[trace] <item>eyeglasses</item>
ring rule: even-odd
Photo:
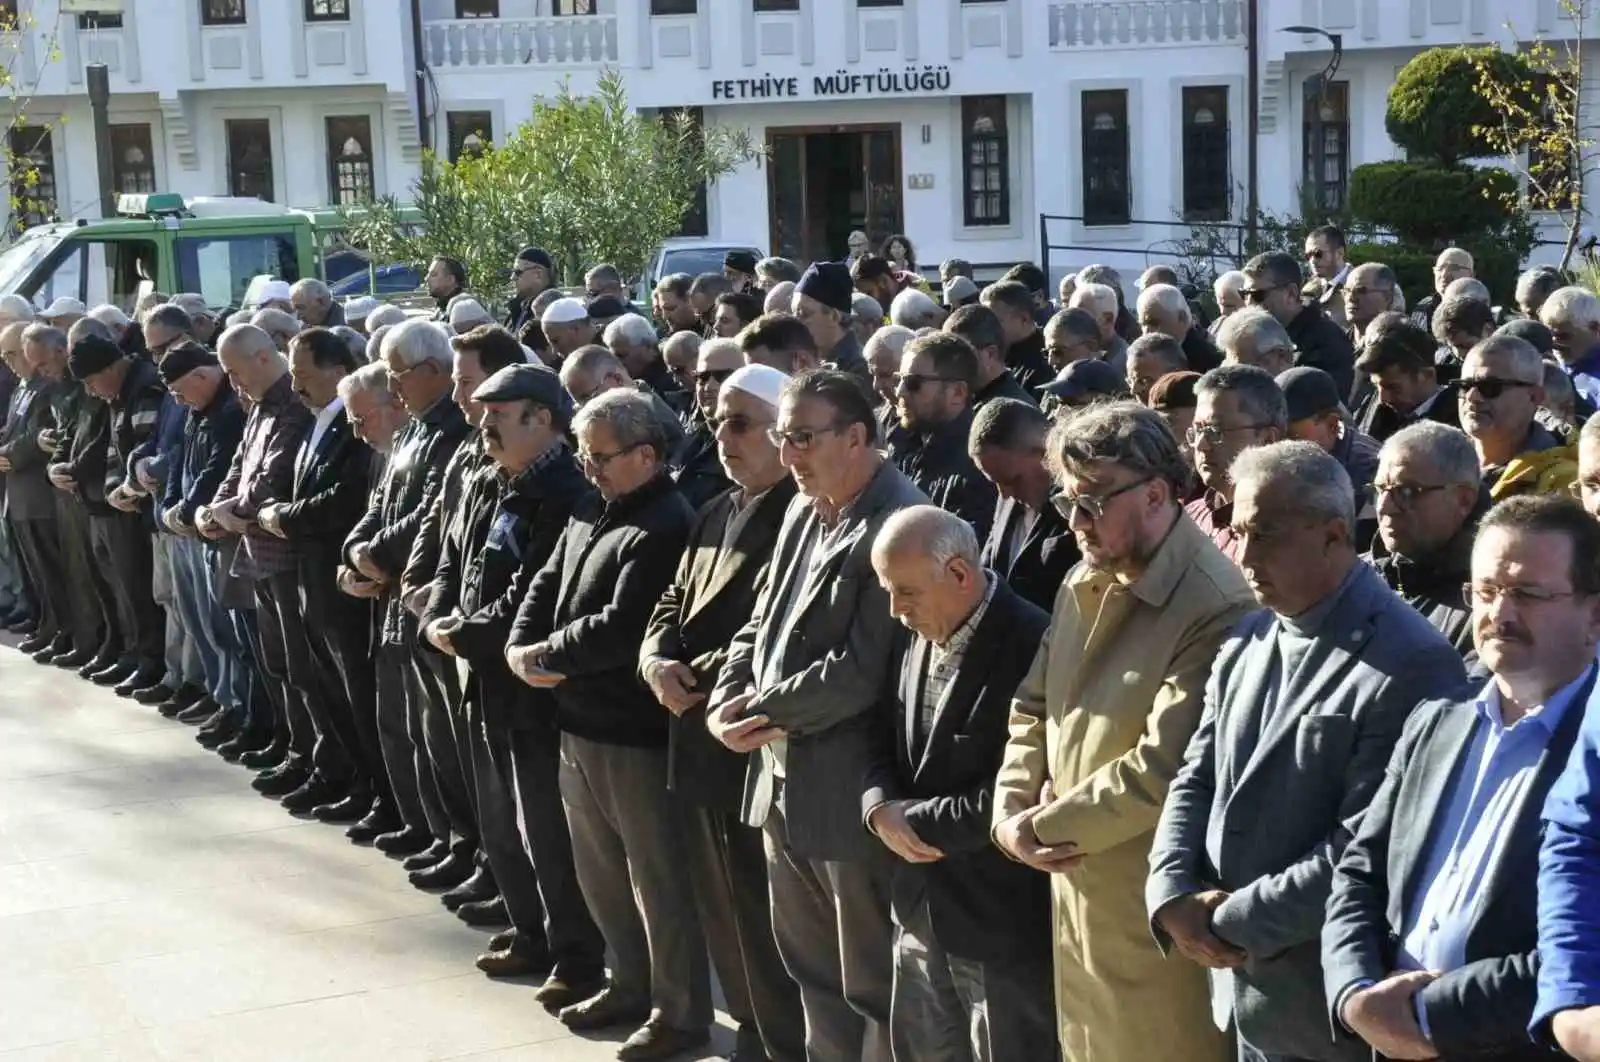
[[[1060,515],[1070,523],[1079,510],[1093,523],[1103,519],[1109,503],[1120,495],[1130,492],[1152,481],[1152,477],[1144,477],[1100,495],[1082,494],[1074,495],[1058,492],[1052,495],[1050,499],[1052,505]]]
[[[1353,288],[1349,289],[1349,294],[1355,297],[1362,297],[1371,294],[1388,294],[1393,290],[1390,288],[1358,286]]]
[[[622,456],[638,449],[645,444],[637,443],[609,453],[596,452],[579,449],[576,455],[578,459],[582,464],[594,467],[599,470],[603,470],[612,462]]]
[[[601,389],[597,388],[588,392],[581,396],[574,392],[569,387],[568,392],[573,401],[575,407],[581,407],[601,393]]]
[[[1409,509],[1424,495],[1448,489],[1449,484],[1431,485],[1393,484],[1383,484],[1373,483],[1366,488],[1365,492],[1369,501],[1375,505],[1385,496],[1393,498],[1401,507]]]
[[[714,370],[697,371],[693,373],[693,379],[696,384],[707,381],[713,381],[719,383],[725,382],[737,369],[718,369]]]
[[[1209,424],[1190,426],[1186,433],[1186,439],[1191,446],[1199,445],[1203,441],[1213,445],[1220,443],[1227,434],[1240,431],[1248,431],[1259,430],[1267,426],[1263,424],[1250,424],[1224,428]]]
[[[1257,304],[1265,302],[1272,292],[1294,285],[1287,284],[1279,284],[1266,287],[1241,289],[1240,294],[1248,303]]]
[[[730,433],[737,436],[744,436],[768,425],[771,421],[758,421],[743,414],[734,414],[726,417],[714,417],[708,418],[708,425],[714,434],[719,433],[724,426]]]
[[[902,390],[908,394],[918,394],[925,384],[961,382],[954,378],[930,375],[914,374],[898,374],[894,375],[896,390]]]
[[[835,423],[812,429],[806,428],[783,430],[774,428],[768,430],[767,434],[770,442],[775,446],[781,447],[786,444],[798,451],[809,451],[819,436],[826,433],[836,433],[841,431],[847,426]]]
[[[1495,400],[1502,396],[1508,388],[1531,388],[1536,385],[1530,382],[1491,376],[1480,376],[1478,377],[1463,377],[1458,381],[1462,392],[1476,391],[1486,399]]]
[[[1492,606],[1503,597],[1519,609],[1526,607],[1579,596],[1576,592],[1559,592],[1533,586],[1500,586],[1495,584],[1467,582],[1463,584],[1463,594],[1467,599],[1484,606]]]

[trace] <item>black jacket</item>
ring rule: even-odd
[[[1027,337],[1008,346],[1005,355],[1005,362],[1011,374],[1026,392],[1037,397],[1042,388],[1054,380],[1056,374],[1050,367],[1044,351],[1045,345],[1043,332],[1036,329]]]
[[[1295,318],[1289,322],[1286,329],[1297,351],[1296,365],[1320,368],[1332,376],[1341,396],[1351,396],[1354,384],[1354,348],[1349,335],[1323,313],[1319,305],[1306,305]]]
[[[679,446],[672,462],[671,471],[681,493],[692,508],[698,510],[711,500],[728,490],[731,485],[720,462],[715,439],[709,426],[696,414],[691,424],[689,434]]]
[[[1465,596],[1464,586],[1471,578],[1471,555],[1478,522],[1491,505],[1486,489],[1481,495],[1478,505],[1455,536],[1434,554],[1418,558],[1409,558],[1390,552],[1379,535],[1372,538],[1371,551],[1364,557],[1390,588],[1426,618],[1462,655],[1469,671],[1477,658],[1472,632],[1472,608]]]
[[[375,563],[397,586],[431,502],[442,487],[446,465],[470,430],[464,416],[447,394],[421,416],[412,418],[399,432],[380,489],[372,494],[366,512],[343,542],[343,561],[353,567],[351,553],[356,544],[367,543]],[[386,596],[382,629],[383,645],[414,645],[415,629],[396,592]]]
[[[986,404],[998,398],[1010,398],[1038,406],[1038,398],[1021,385],[1011,371],[1007,370],[997,377],[987,385],[979,389],[974,396],[973,408],[975,412]]]
[[[872,382],[871,371],[863,355],[860,342],[854,331],[847,327],[835,347],[822,359],[837,370],[852,373],[862,380],[870,389]]]
[[[224,379],[212,401],[204,410],[193,410],[185,422],[181,471],[169,477],[163,502],[165,508],[179,506],[183,524],[192,526],[196,511],[214,500],[218,489],[227,475],[243,437],[247,415],[232,387]]]
[[[1203,374],[1223,364],[1223,356],[1203,327],[1196,325],[1191,328],[1182,341],[1181,346],[1186,357],[1188,370]]]
[[[457,654],[471,665],[471,677],[464,691],[468,707],[474,706],[491,732],[514,729],[555,731],[556,715],[551,691],[532,688],[513,675],[505,661],[505,649],[514,618],[532,577],[547,563],[576,505],[592,493],[572,452],[562,444],[559,451],[512,478],[496,467],[476,476],[468,483],[450,531],[444,536],[430,596],[422,616],[423,625],[456,614],[463,622],[451,639]]]
[[[893,667],[861,799],[863,819],[885,801],[910,800],[906,821],[921,840],[945,852],[945,859],[923,865],[894,860],[889,894],[898,919],[909,915],[925,897],[936,940],[950,953],[978,961],[1050,960],[1053,938],[1050,923],[1050,877],[1008,858],[990,842],[994,781],[1007,745],[1011,703],[1016,689],[1029,670],[1050,622],[1050,615],[998,583],[927,733],[922,726],[921,698],[929,664],[929,642],[914,638]]]
[[[304,573],[327,579],[329,594],[336,592],[333,581],[342,558],[343,542],[367,510],[369,472],[374,453],[354,433],[342,408],[332,419],[313,452],[297,453],[295,478],[289,500],[279,504],[279,526],[295,546]],[[302,442],[302,450],[310,446],[310,432]]]
[[[981,555],[983,565],[999,574],[1018,595],[1047,612],[1052,610],[1057,593],[1067,574],[1082,557],[1074,535],[1054,506],[1047,503],[1039,513],[1014,559],[1008,561],[1006,535],[1013,522],[1021,519],[1025,507],[1011,498],[998,498],[989,535],[984,542]]]
[[[658,748],[667,745],[667,715],[637,676],[638,648],[654,607],[673,578],[694,514],[664,471],[642,487],[608,504],[597,494],[578,503],[550,558],[534,577],[511,632],[509,645],[520,647],[546,641],[550,647],[544,667],[567,677],[553,689],[561,730],[600,743]]]
[[[80,384],[75,385],[67,407],[73,419],[67,439],[67,445],[57,451],[56,458],[65,462],[77,488],[77,495],[89,515],[115,515],[119,512],[105,501],[105,487],[111,442],[111,409],[106,403],[90,395]]]
[[[995,487],[976,466],[968,451],[967,443],[973,416],[972,408],[968,408],[955,419],[940,426],[928,435],[907,432],[894,459],[902,472],[939,507],[972,523],[980,542],[987,536],[994,513],[996,494]]]
[[[459,529],[458,518],[467,495],[473,489],[478,476],[494,476],[498,468],[487,454],[482,433],[469,427],[469,432],[448,459],[438,491],[433,493],[407,559],[401,581],[402,593],[427,585],[434,580],[446,536]]]
[[[733,516],[737,487],[710,500],[698,513],[674,579],[654,608],[639,654],[640,676],[653,658],[664,658],[688,664],[697,675],[697,690],[708,695],[714,689],[733,637],[753,615],[760,579],[770,559],[789,502],[797,492],[793,478],[785,477],[756,502],[731,549],[723,550],[724,532]],[[735,814],[740,809],[749,757],[729,751],[708,734],[705,723],[705,701],[678,717],[660,709],[669,718],[668,788],[699,805]]]
[[[1359,428],[1382,443],[1401,429],[1422,419],[1455,428],[1460,428],[1458,389],[1454,383],[1445,386],[1419,418],[1415,413],[1401,415],[1379,401],[1376,390],[1369,391],[1363,403],[1356,410],[1354,418]]]
[[[1334,1038],[1346,1042],[1352,1038],[1332,1011],[1349,985],[1366,979],[1381,980],[1397,969],[1400,938],[1408,905],[1417,901],[1431,842],[1440,816],[1445,811],[1449,783],[1473,766],[1463,763],[1479,718],[1473,702],[1474,689],[1456,699],[1425,702],[1409,719],[1381,785],[1340,857],[1332,881],[1321,937],[1324,984]],[[1592,663],[1589,676],[1541,755],[1528,791],[1517,809],[1507,847],[1478,889],[1480,909],[1465,940],[1465,963],[1424,986],[1416,999],[1426,1010],[1432,1042],[1441,1059],[1491,1058],[1508,1062],[1532,1062],[1559,1056],[1533,1041],[1526,1030],[1535,1008],[1539,965],[1537,921],[1540,812],[1575,743],[1595,680]]]

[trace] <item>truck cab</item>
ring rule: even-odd
[[[289,282],[318,274],[319,238],[310,214],[254,199],[201,197],[188,199],[169,193],[121,196],[116,218],[47,224],[31,228],[0,254],[0,294],[20,294],[42,308],[61,296],[77,298],[90,306],[109,302],[131,313],[138,299],[147,292],[199,292],[217,310],[238,308],[251,278],[266,273]]]

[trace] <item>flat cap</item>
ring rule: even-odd
[[[1344,409],[1338,386],[1328,373],[1318,368],[1307,366],[1299,366],[1285,371],[1275,378],[1285,397],[1290,422],[1303,420],[1336,411],[1343,413]]]
[[[571,398],[562,385],[559,376],[552,370],[541,364],[525,363],[510,365],[500,369],[486,379],[472,394],[473,401],[481,402],[531,401],[551,409],[564,418],[569,417],[573,411]]]
[[[976,283],[969,277],[957,275],[943,286],[943,293],[944,301],[947,306],[953,306],[965,300],[976,298],[980,293]]]
[[[1148,407],[1158,412],[1167,412],[1197,408],[1197,385],[1202,375],[1192,371],[1177,371],[1162,375],[1151,388],[1148,399]]]

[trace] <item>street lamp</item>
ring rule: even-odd
[[[1331,44],[1331,57],[1325,69],[1306,80],[1303,100],[1310,113],[1308,120],[1312,145],[1312,179],[1316,191],[1318,207],[1325,206],[1322,195],[1325,173],[1324,113],[1328,108],[1328,89],[1341,63],[1343,55],[1342,35],[1307,25],[1284,26],[1282,32],[1324,37]]]

